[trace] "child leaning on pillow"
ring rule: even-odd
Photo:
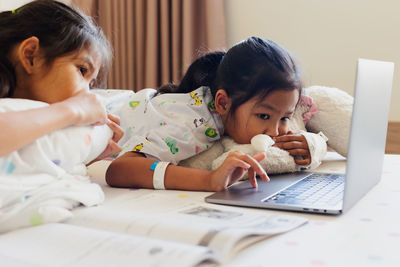
[[[109,185],[119,187],[142,187],[147,188],[216,191],[224,189],[248,173],[251,183],[256,186],[255,174],[260,175],[264,181],[268,181],[268,176],[259,162],[265,158],[265,153],[260,153],[252,156],[242,151],[233,151],[227,155],[222,164],[214,170],[208,170],[176,166],[179,162],[211,148],[224,136],[230,136],[237,144],[249,144],[254,135],[265,134],[276,139],[276,147],[286,150],[293,157],[296,164],[306,167],[312,164],[312,150],[309,146],[305,134],[290,132],[289,123],[300,100],[302,88],[297,66],[288,51],[274,42],[256,37],[252,37],[233,46],[227,53],[221,52],[210,53],[197,60],[190,66],[181,83],[177,88],[162,88],[160,95],[155,89],[144,89],[133,95],[121,116],[121,126],[127,130],[122,143],[124,153],[110,165],[107,171],[106,178]],[[321,142],[326,151],[326,141],[322,136],[314,134]],[[131,119],[129,123],[124,122],[125,118]]]

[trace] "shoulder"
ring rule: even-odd
[[[157,95],[158,91],[156,89],[150,88],[145,88],[140,90],[135,93],[135,97],[137,97],[149,99],[155,98],[156,97],[161,95]]]

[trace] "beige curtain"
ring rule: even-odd
[[[224,8],[224,0],[93,0],[74,0],[73,3],[89,14],[94,15],[113,45],[115,55],[112,69],[108,81],[108,88],[131,89],[136,91],[147,87],[156,88],[164,83],[173,82],[179,82],[190,63],[203,53],[208,51],[225,49],[226,43]]]

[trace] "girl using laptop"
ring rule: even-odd
[[[193,156],[209,148],[224,135],[231,136],[235,142],[242,144],[250,143],[251,138],[258,134],[266,134],[275,138],[286,136],[284,140],[279,140],[280,145],[295,157],[296,164],[307,165],[311,163],[310,150],[305,137],[300,134],[293,134],[288,131],[288,123],[292,116],[300,98],[302,86],[298,68],[291,55],[286,49],[272,41],[256,37],[252,37],[235,45],[226,52],[216,52],[205,55],[194,62],[188,69],[179,86],[169,85],[162,87],[159,93],[153,89],[145,89],[138,92],[127,103],[121,118],[131,118],[124,138],[122,155],[111,163],[106,174],[107,184],[117,187],[128,187],[212,191],[220,191],[237,181],[247,172],[253,187],[257,186],[255,177],[257,173],[264,181],[270,180],[258,162],[266,158],[263,152],[252,157],[239,151],[232,152],[218,169],[212,171],[176,166],[180,161]]]

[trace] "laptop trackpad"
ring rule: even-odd
[[[274,194],[307,176],[312,173],[300,172],[293,173],[274,175],[269,175],[270,179],[270,182],[265,182],[258,178],[257,180],[258,184],[258,188],[253,188],[248,180],[238,184],[230,187],[226,190],[216,193],[210,196],[206,197],[206,202],[217,203],[213,201],[219,199],[236,201],[245,202],[249,201],[252,202],[260,202],[267,197]]]

